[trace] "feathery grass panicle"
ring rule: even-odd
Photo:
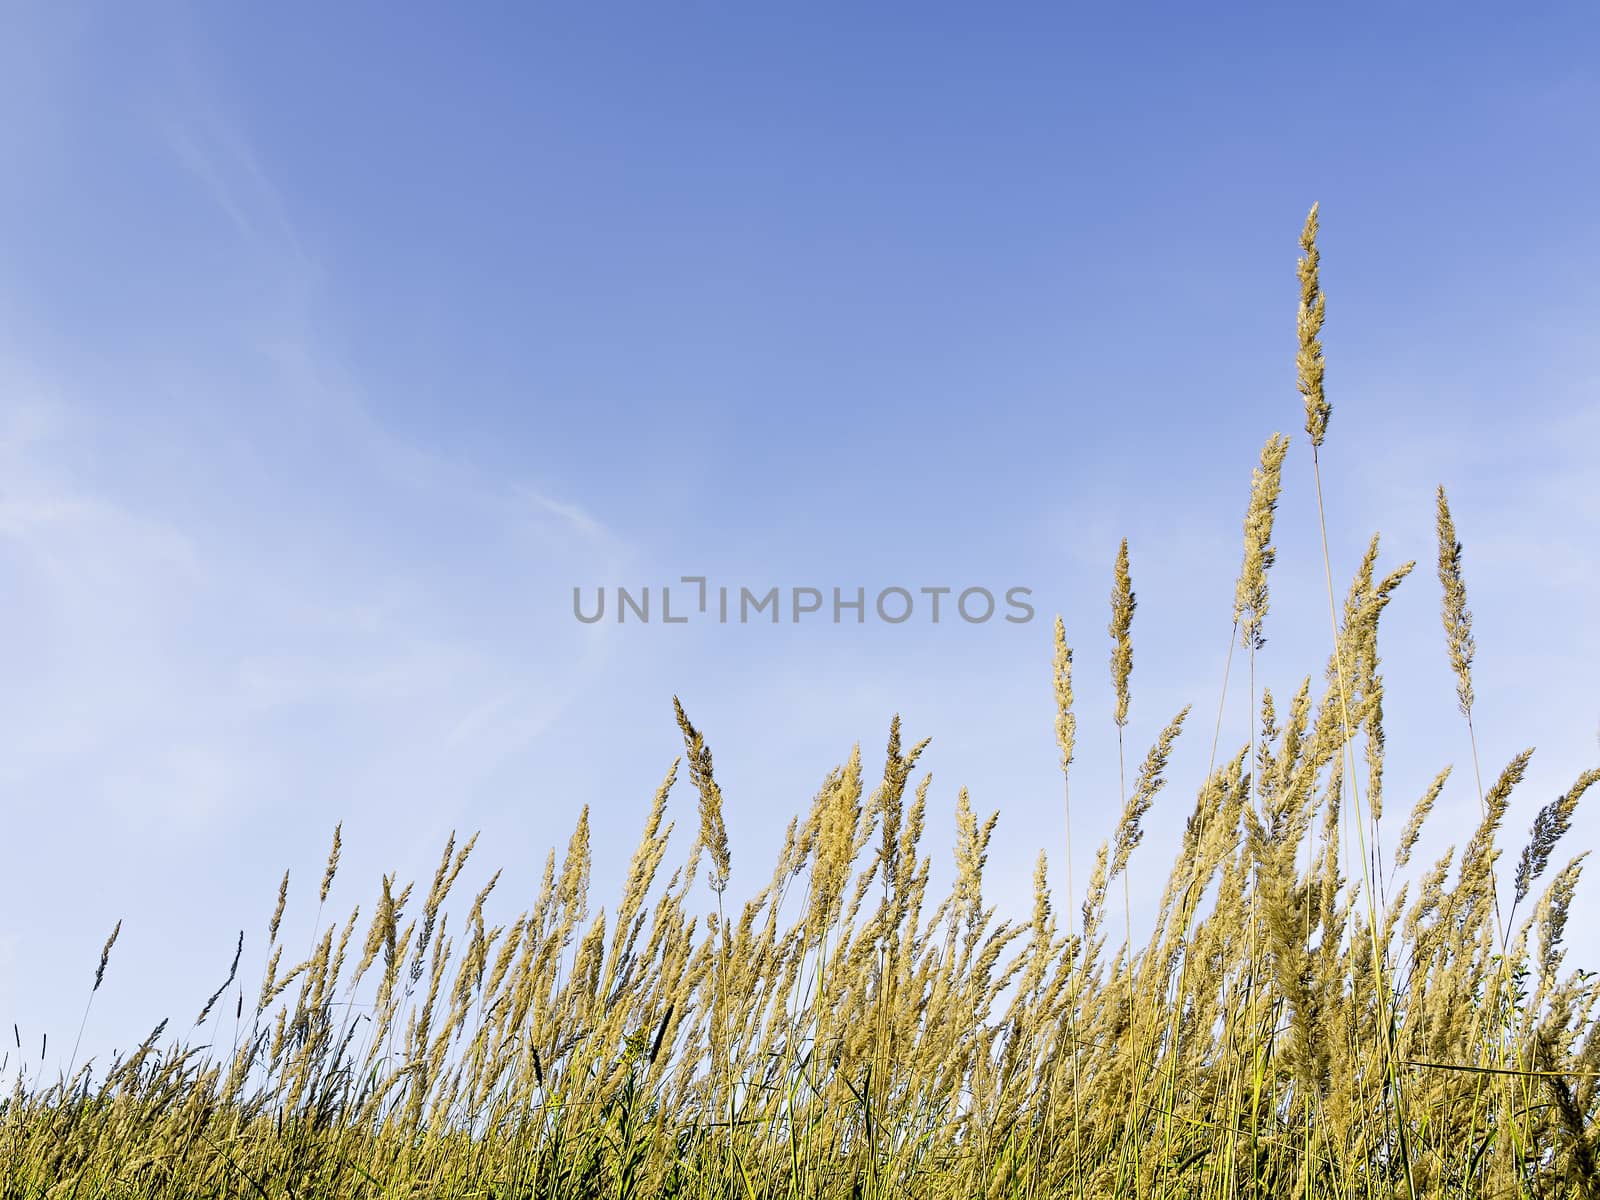
[[[1136,599],[1131,584],[1127,538],[1121,541],[1114,569],[1114,585],[1111,599],[1112,617],[1108,630],[1113,642],[1111,668],[1116,697],[1115,721],[1119,729],[1127,724],[1130,704],[1129,682],[1133,663],[1131,639],[1131,624],[1136,606]]]
[[[342,822],[336,824],[332,839],[332,843],[319,893],[319,904],[325,902],[328,895],[338,867],[341,849]]]
[[[882,831],[880,858],[887,877],[892,874],[891,865],[903,813],[902,806],[904,787],[909,770],[901,756],[901,719],[899,713],[892,715],[885,753],[885,764],[882,780],[874,792],[869,805],[869,817],[880,818]]]
[[[961,788],[958,794],[956,809],[957,841],[956,858],[956,911],[964,914],[969,922],[975,921],[981,909],[981,881],[986,860],[989,835],[993,826],[993,820],[981,826],[971,805],[967,788]]]
[[[711,750],[700,733],[691,723],[676,695],[673,702],[678,724],[684,739],[691,780],[700,795],[700,840],[712,859],[711,888],[719,894],[727,887],[731,871],[731,858],[722,810],[722,793],[714,778]]]
[[[287,890],[290,876],[290,871],[286,869],[279,887],[276,904],[268,928],[269,942],[276,940],[286,905]]]
[[[1109,842],[1102,842],[1097,850],[1095,863],[1081,907],[1085,944],[1092,943],[1104,915],[1104,906],[1108,883],[1108,862]]]
[[[1451,771],[1450,766],[1441,770],[1415,805],[1401,834],[1395,853],[1395,866],[1400,869],[1407,866],[1423,825],[1442,791]]]
[[[1474,697],[1470,670],[1476,646],[1471,631],[1471,614],[1467,607],[1465,587],[1461,569],[1462,544],[1458,541],[1444,486],[1439,485],[1437,495],[1438,571],[1443,592],[1442,615],[1451,669],[1456,676],[1458,705],[1462,715],[1470,718]]]
[[[1073,653],[1067,643],[1063,620],[1059,615],[1055,618],[1053,672],[1056,713],[1055,729],[1062,771],[1067,774],[1074,757],[1077,721],[1073,709],[1073,693],[1071,673]]]
[[[236,978],[244,942],[244,931],[240,930],[238,937],[236,948],[227,977],[222,984],[207,1000],[195,1022],[196,1026],[203,1024],[216,1002]]]
[[[371,966],[385,943],[394,919],[394,912],[389,877],[384,875],[380,898],[363,947],[363,955],[359,961],[351,985],[353,989]]]
[[[1319,205],[1314,204],[1307,217],[1300,239],[1302,252],[1297,271],[1300,284],[1300,301],[1297,321],[1298,347],[1296,362],[1298,388],[1304,399],[1306,418],[1305,428],[1315,450],[1323,444],[1331,412],[1324,390],[1325,366],[1320,336],[1325,319],[1325,297],[1321,289],[1319,273],[1320,255],[1317,245]]]
[[[1492,862],[1499,855],[1494,845],[1494,836],[1509,806],[1512,791],[1524,780],[1534,750],[1530,747],[1517,754],[1508,764],[1484,798],[1484,812],[1481,822],[1462,854],[1462,883],[1474,888],[1491,880]]]
[[[1539,973],[1542,990],[1549,991],[1555,984],[1557,973],[1565,956],[1563,947],[1565,929],[1583,862],[1590,852],[1584,851],[1575,857],[1556,875],[1539,906],[1538,921],[1540,930]]]
[[[381,896],[365,950],[363,967],[368,966],[381,953],[387,970],[395,961],[397,950],[397,926],[401,907],[393,895],[393,878],[386,873],[382,878]]]
[[[926,737],[903,754],[901,736],[901,720],[898,713],[893,716],[886,751],[883,779],[874,795],[869,818],[875,815],[879,819],[880,835],[879,865],[885,888],[892,888],[899,876],[903,834],[906,820],[904,801],[905,789],[910,776],[922,754],[932,741]]]
[[[591,831],[589,817],[589,807],[586,803],[581,809],[562,864],[562,869],[555,886],[554,897],[563,914],[563,921],[569,915],[580,917],[586,914],[587,902],[592,866]]]
[[[1554,847],[1570,828],[1572,815],[1583,794],[1600,779],[1600,768],[1584,771],[1568,791],[1539,810],[1532,825],[1530,840],[1522,852],[1514,878],[1515,887],[1513,908],[1527,897],[1532,885],[1545,870]]]
[[[1144,818],[1165,782],[1164,775],[1173,745],[1191,708],[1186,705],[1164,729],[1149,751],[1121,814],[1114,841],[1114,849],[1108,878],[1114,879],[1125,870],[1132,853],[1142,839]]]
[[[1276,551],[1271,542],[1275,512],[1281,488],[1281,472],[1290,439],[1275,433],[1262,448],[1259,467],[1253,470],[1251,498],[1244,526],[1245,544],[1243,562],[1237,583],[1234,619],[1240,626],[1241,643],[1245,649],[1261,649],[1266,643],[1261,629],[1268,607],[1267,573],[1275,561]]]
[[[857,743],[845,765],[831,770],[814,802],[815,831],[808,925],[819,943],[823,941],[842,911],[844,891],[854,856],[862,790],[861,750]]]
[[[111,952],[119,936],[122,922],[119,918],[103,946],[95,974],[92,992],[98,991],[103,981],[104,975],[108,965]]]

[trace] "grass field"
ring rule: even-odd
[[[1136,603],[1125,542],[1113,572],[1109,633],[1124,811],[1082,889],[1051,897],[1041,852],[1031,918],[998,923],[981,890],[994,820],[958,799],[953,889],[930,896],[924,825],[928,782],[895,719],[880,766],[857,753],[830,773],[759,891],[735,889],[719,789],[707,740],[678,707],[685,750],[658,790],[621,895],[591,913],[588,815],[546,865],[538,903],[503,928],[484,918],[491,883],[461,908],[446,910],[473,844],[449,844],[423,887],[386,879],[370,910],[323,922],[304,962],[279,939],[289,880],[277,898],[259,982],[238,960],[184,1042],[159,1029],[115,1063],[80,1064],[70,1078],[38,1078],[17,1033],[14,1090],[0,1104],[0,1197],[447,1197],[1597,1196],[1598,983],[1564,961],[1563,936],[1582,861],[1557,846],[1595,769],[1542,807],[1516,793],[1529,759],[1469,765],[1481,823],[1436,863],[1410,861],[1448,770],[1420,797],[1386,798],[1378,619],[1412,565],[1379,572],[1376,539],[1342,597],[1328,584],[1328,657],[1292,696],[1254,695],[1254,657],[1265,641],[1275,508],[1288,438],[1267,441],[1249,490],[1230,673],[1259,715],[1251,744],[1214,750],[1150,928],[1131,925],[1130,863],[1178,736],[1214,738],[1187,709],[1148,748],[1125,746]],[[1438,494],[1440,649],[1455,669],[1461,718],[1471,730],[1473,641],[1461,549],[1442,488]],[[1332,411],[1324,397],[1315,209],[1301,238],[1298,374],[1314,473]],[[1075,744],[1072,640],[1102,646],[1099,626],[1072,634],[1058,621],[1053,669],[1068,829]],[[683,779],[698,797],[697,834],[687,854],[669,859],[668,793]],[[1497,842],[1527,820],[1532,839],[1503,859]],[[340,856],[337,832],[316,903],[326,901]],[[704,877],[715,895],[710,913],[689,898]],[[93,982],[117,967],[113,933]]]

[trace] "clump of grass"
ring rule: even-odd
[[[588,809],[560,857],[551,849],[535,903],[504,926],[484,914],[499,871],[477,890],[458,925],[448,907],[475,843],[449,839],[425,893],[384,874],[363,931],[360,907],[323,928],[342,846],[336,827],[305,958],[282,966],[289,874],[278,889],[252,1012],[238,979],[244,936],[196,1028],[233,992],[237,1034],[228,1050],[164,1040],[165,1021],[129,1053],[51,1082],[28,1057],[0,1106],[0,1196],[257,1197],[1115,1197],[1596,1195],[1600,981],[1565,964],[1567,926],[1584,854],[1547,876],[1595,769],[1535,812],[1515,873],[1510,925],[1497,917],[1496,846],[1532,753],[1518,754],[1480,797],[1480,825],[1429,866],[1411,862],[1451,773],[1445,765],[1411,809],[1387,859],[1381,854],[1384,726],[1377,640],[1381,614],[1411,565],[1380,571],[1374,538],[1338,611],[1328,570],[1332,646],[1319,689],[1308,674],[1286,702],[1255,688],[1255,656],[1264,650],[1273,523],[1289,441],[1273,435],[1252,478],[1229,644],[1250,654],[1251,739],[1212,761],[1194,796],[1154,919],[1136,941],[1126,889],[1188,707],[1154,737],[1081,896],[1073,889],[1069,776],[1079,738],[1066,622],[1054,623],[1053,689],[1067,823],[1065,909],[1039,854],[1029,920],[999,920],[983,889],[995,821],[957,793],[952,890],[934,898],[924,840],[930,780],[892,720],[880,780],[869,791],[859,746],[825,776],[807,814],[792,821],[769,879],[738,887],[708,740],[674,701],[699,828],[670,872],[675,761],[654,794],[617,903],[591,914]],[[1320,464],[1329,418],[1320,335],[1325,321],[1314,208],[1301,237],[1298,373],[1321,514]],[[1446,647],[1470,724],[1472,641],[1455,526],[1441,488],[1437,506]],[[1131,714],[1133,584],[1126,540],[1115,557],[1109,631],[1119,762]],[[1120,945],[1106,927],[1106,888],[1121,876],[1125,911]],[[105,982],[115,931],[101,954],[90,999]],[[703,913],[694,888],[704,878],[715,900]]]

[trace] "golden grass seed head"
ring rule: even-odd
[[[1052,906],[1048,886],[1048,864],[1046,852],[1041,848],[1038,854],[1033,879],[1033,890],[1034,896],[1032,926],[1037,940],[1043,940],[1049,934]]]
[[[91,993],[97,991],[102,984],[105,972],[108,964],[111,951],[119,937],[122,922],[119,918],[103,946],[95,974],[94,981]]]
[[[397,959],[397,923],[402,901],[397,901],[392,894],[392,878],[386,874],[383,879],[382,894],[378,916],[378,939],[386,969],[393,969]]]
[[[1552,986],[1564,955],[1562,947],[1565,929],[1583,862],[1588,855],[1587,850],[1574,857],[1555,877],[1539,906],[1539,919],[1540,947],[1538,959],[1542,984],[1547,988]]]
[[[1471,614],[1467,607],[1465,587],[1461,569],[1462,546],[1458,539],[1444,487],[1440,484],[1437,493],[1438,571],[1443,593],[1441,610],[1451,668],[1456,676],[1458,707],[1464,716],[1470,717],[1474,697],[1470,669],[1476,646],[1471,631]]]
[[[264,1012],[272,997],[276,994],[277,984],[276,972],[281,958],[282,948],[281,944],[275,946],[269,960],[263,976],[263,985],[258,999],[257,1012]]]
[[[909,777],[922,753],[932,740],[925,738],[906,752],[902,752],[900,714],[894,714],[886,749],[884,775],[869,805],[868,820],[875,816],[881,817],[879,863],[886,886],[897,878],[900,849],[900,836],[904,819],[904,793]]]
[[[819,795],[821,804],[812,875],[810,912],[807,923],[814,936],[820,936],[840,913],[844,889],[856,851],[855,841],[860,812],[862,781],[860,747],[857,743],[845,765],[831,770]]]
[[[1126,867],[1132,852],[1143,838],[1142,822],[1156,795],[1164,785],[1164,774],[1172,747],[1190,710],[1187,705],[1168,724],[1146,756],[1133,789],[1124,805],[1114,840],[1114,850],[1109,876],[1114,880]]]
[[[958,794],[956,808],[957,842],[956,853],[957,878],[956,882],[957,910],[975,918],[981,902],[981,879],[984,862],[983,848],[980,843],[980,831],[976,815],[971,806],[968,790],[962,787]]]
[[[342,821],[336,825],[333,835],[331,847],[319,893],[319,903],[325,902],[338,867],[341,850]]]
[[[290,872],[285,870],[277,895],[276,905],[271,919],[269,923],[269,942],[276,940],[285,908]]]
[[[1248,649],[1259,649],[1265,645],[1262,626],[1268,607],[1267,573],[1275,561],[1276,551],[1271,541],[1276,507],[1281,489],[1281,471],[1290,440],[1275,433],[1262,448],[1259,467],[1253,469],[1251,497],[1244,528],[1244,557],[1236,587],[1235,620],[1240,626],[1242,645]]]
[[[1314,448],[1319,448],[1324,440],[1332,408],[1325,396],[1325,365],[1320,337],[1325,318],[1325,297],[1321,288],[1319,275],[1320,255],[1316,241],[1319,230],[1319,205],[1313,204],[1300,237],[1302,255],[1296,268],[1300,285],[1300,299],[1297,320],[1298,347],[1296,360],[1298,388],[1304,400],[1306,418],[1305,427]]]
[[[1115,723],[1120,728],[1127,724],[1130,705],[1130,679],[1133,662],[1131,639],[1131,622],[1136,606],[1136,598],[1131,586],[1127,538],[1120,545],[1114,569],[1114,585],[1111,597],[1112,618],[1108,630],[1113,642],[1111,669],[1116,695]]]
[[[1073,693],[1071,673],[1072,651],[1067,642],[1063,619],[1058,615],[1055,620],[1054,633],[1053,679],[1056,710],[1055,730],[1061,765],[1064,775],[1068,772],[1075,753],[1076,717],[1073,711]]]
[[[1091,942],[1103,911],[1107,885],[1108,843],[1102,842],[1096,853],[1096,858],[1082,907],[1084,938],[1086,944]]]
[[[685,743],[692,781],[699,793],[701,825],[700,841],[712,859],[711,886],[719,895],[727,888],[731,871],[731,858],[722,809],[722,793],[714,778],[712,754],[701,733],[692,725],[678,697],[674,696],[673,701],[677,721]]]
[[[1440,771],[1414,807],[1400,836],[1395,855],[1396,867],[1406,867],[1425,821],[1451,773],[1449,766]]]
[[[589,805],[585,804],[582,808],[576,825],[570,839],[560,875],[555,886],[555,899],[565,914],[579,917],[585,913],[592,866],[590,838]]]

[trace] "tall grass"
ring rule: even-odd
[[[0,1197],[462,1197],[1597,1196],[1598,984],[1564,963],[1564,935],[1583,854],[1550,871],[1593,770],[1535,813],[1505,922],[1499,917],[1496,846],[1530,757],[1520,753],[1479,796],[1479,821],[1461,848],[1414,868],[1410,857],[1450,774],[1444,767],[1395,832],[1381,810],[1385,740],[1377,638],[1380,616],[1411,564],[1380,573],[1375,538],[1339,605],[1328,573],[1331,644],[1326,663],[1286,701],[1255,689],[1255,656],[1265,645],[1273,518],[1289,440],[1273,435],[1252,480],[1231,641],[1248,654],[1252,740],[1221,757],[1216,737],[1152,923],[1136,931],[1127,889],[1132,859],[1188,710],[1171,720],[1123,787],[1123,815],[1080,896],[1069,886],[1063,923],[1040,855],[1029,919],[999,922],[982,889],[994,824],[958,795],[952,890],[933,898],[924,841],[929,779],[892,721],[881,777],[868,778],[859,749],[829,773],[806,814],[792,821],[769,880],[740,903],[709,742],[676,705],[700,831],[669,871],[668,803],[681,764],[672,764],[654,797],[617,903],[591,916],[588,811],[560,858],[551,851],[536,904],[504,926],[487,922],[488,880],[457,923],[446,909],[474,846],[450,840],[425,891],[385,876],[371,918],[320,924],[341,851],[338,830],[317,897],[317,932],[304,957],[285,966],[280,930],[289,880],[278,890],[260,988],[235,992],[240,953],[186,1041],[163,1041],[165,1022],[130,1054],[42,1079],[16,1033],[16,1085],[0,1104]],[[1302,236],[1299,373],[1321,512],[1320,451],[1328,427],[1315,209]],[[1438,519],[1445,647],[1470,722],[1472,643],[1460,544],[1441,488]],[[1120,768],[1132,670],[1133,573],[1126,541],[1117,552],[1109,630]],[[1056,621],[1054,652],[1056,731],[1064,775],[1078,743],[1067,623]],[[702,914],[690,899],[704,864],[716,907]],[[1107,917],[1107,890],[1122,876],[1124,920]],[[90,999],[104,978],[116,933],[103,950]]]

